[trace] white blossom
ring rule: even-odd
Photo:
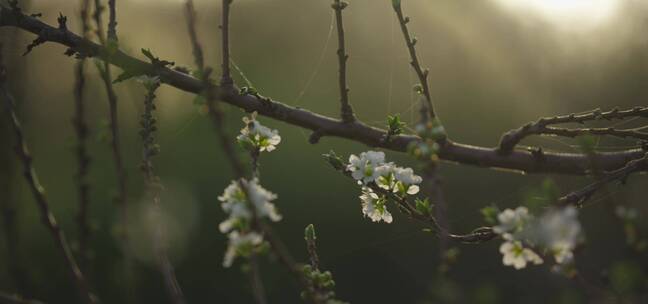
[[[383,152],[373,151],[369,151],[361,153],[359,157],[352,154],[349,158],[349,163],[347,168],[351,173],[353,178],[364,184],[375,181],[379,176],[376,170],[379,166],[383,165],[385,161],[385,155]]]
[[[527,263],[532,263],[537,265],[544,263],[541,257],[529,248],[524,248],[521,241],[505,241],[500,247],[500,251],[503,255],[503,264],[507,266],[512,266],[516,269],[521,269],[526,267]]]
[[[532,219],[532,217],[529,213],[527,207],[517,207],[515,210],[507,209],[501,212],[498,216],[499,225],[492,228],[494,232],[502,235],[504,239],[511,240],[515,238],[515,235],[521,232],[525,229],[527,225]]]
[[[419,192],[419,188],[418,184],[422,183],[422,178],[419,176],[414,174],[412,168],[404,168],[398,167],[394,169],[394,176],[396,180],[396,187],[394,188],[394,192],[399,192],[402,194],[406,193],[411,195],[415,194]]]
[[[360,197],[362,204],[362,211],[365,216],[370,218],[374,222],[378,222],[382,220],[387,223],[391,223],[393,219],[391,213],[387,210],[386,206],[387,200],[383,197],[381,197],[374,192],[369,187],[364,187],[362,195]]]
[[[223,265],[225,267],[230,267],[237,256],[247,256],[259,245],[263,242],[263,237],[259,234],[254,232],[250,232],[242,234],[237,231],[232,231],[228,236],[229,240],[227,249],[224,256]]]
[[[263,125],[258,121],[256,119],[256,111],[249,117],[244,117],[243,120],[245,127],[239,132],[241,133],[237,138],[238,142],[246,145],[250,145],[253,149],[257,149],[261,152],[265,151],[270,152],[276,149],[276,146],[281,142],[281,138],[277,130],[273,130]]]
[[[223,203],[221,205],[223,209],[230,217],[219,225],[220,232],[225,233],[233,229],[238,222],[242,220],[250,220],[253,214],[249,208],[248,197],[244,191],[240,187],[239,182],[235,180],[227,187],[222,195],[217,198]],[[249,195],[249,200],[255,208],[257,216],[263,218],[268,218],[275,222],[281,220],[281,217],[277,211],[275,205],[271,202],[276,199],[277,195],[265,189],[259,185],[257,178],[250,181],[242,180],[243,185],[247,188],[247,192]]]
[[[381,188],[390,191],[395,187],[396,182],[394,174],[393,174],[396,167],[391,163],[387,163],[377,167],[375,171],[378,177],[374,182]]]
[[[557,263],[564,263],[573,260],[573,251],[581,237],[581,226],[578,220],[578,213],[576,207],[569,206],[564,208],[551,210],[547,212],[539,219],[535,233],[540,243],[552,253]]]

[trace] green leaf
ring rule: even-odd
[[[328,154],[324,154],[322,155],[327,161],[332,166],[337,170],[342,170],[346,167],[341,157],[336,154],[332,149]]]
[[[423,200],[422,200],[418,198],[415,201],[416,210],[425,215],[427,215],[431,214],[433,209],[433,205],[429,202],[428,197]]]
[[[497,222],[497,216],[500,212],[498,208],[492,205],[491,206],[487,206],[481,209],[480,210],[480,214],[481,213],[483,217],[485,222],[491,224],[496,224]]]
[[[402,133],[403,132],[403,128],[406,124],[401,121],[399,115],[397,114],[393,116],[388,116],[387,121],[388,127],[388,131],[390,135],[397,135]]]
[[[401,6],[401,0],[392,0],[392,6],[395,8],[397,8]]]
[[[309,241],[310,242],[315,241],[316,239],[315,229],[313,224],[309,224],[305,229],[305,240]]]

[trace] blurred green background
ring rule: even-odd
[[[581,303],[615,301],[638,304],[646,299],[648,257],[627,248],[623,226],[610,213],[609,202],[634,206],[646,218],[646,175],[633,176],[625,186],[612,185],[580,214],[588,241],[576,255],[584,284],[552,273],[547,265],[518,271],[503,267],[497,241],[475,246],[452,244],[462,251],[445,279],[438,278],[438,241],[392,208],[396,220],[390,225],[372,223],[361,215],[358,186],[330,168],[320,155],[332,149],[345,156],[370,149],[363,145],[336,138],[325,138],[317,145],[308,144],[308,131],[261,117],[261,122],[279,130],[283,140],[277,151],[261,156],[262,185],[280,196],[276,203],[285,220],[274,225],[292,253],[301,261],[307,261],[302,229],[311,222],[317,227],[322,265],[334,273],[339,298],[355,303]],[[605,108],[645,105],[648,94],[648,5],[643,1],[568,1],[543,7],[534,0],[509,1],[403,0],[404,9],[411,18],[410,29],[419,39],[417,46],[423,64],[430,68],[430,82],[437,109],[452,140],[484,146],[496,146],[501,133],[541,116]],[[217,227],[225,217],[216,198],[233,178],[210,122],[192,102],[195,97],[164,85],[157,93],[161,153],[154,161],[165,188],[162,199],[171,233],[171,255],[181,285],[189,303],[253,303],[250,287],[238,264],[227,270],[221,266],[226,240]],[[235,73],[237,84],[245,85],[241,72],[262,94],[289,104],[336,117],[338,108],[336,36],[329,36],[333,20],[329,0],[235,0],[231,9],[232,55],[241,73]],[[135,80],[118,84],[120,127],[127,170],[134,263],[131,270],[123,266],[124,247],[117,238],[117,211],[112,201],[117,189],[106,128],[108,101],[92,60],[88,62],[88,117],[91,130],[91,181],[92,263],[86,271],[91,284],[104,303],[168,303],[162,281],[153,264],[150,243],[142,219],[150,202],[144,200],[138,122],[145,92]],[[72,243],[77,239],[74,138],[72,123],[74,59],[63,55],[65,48],[48,42],[25,57],[20,56],[34,35],[2,27],[0,31],[12,84],[38,173],[51,201],[52,207]],[[408,123],[416,122],[417,107],[408,55],[388,0],[353,0],[344,12],[348,46],[350,99],[361,120],[382,127],[388,114],[399,113]],[[75,303],[77,298],[61,257],[41,221],[12,150],[13,143],[3,107],[1,118],[0,198],[3,210],[15,210],[15,224],[0,226],[0,290],[19,293],[53,303]],[[464,232],[484,224],[478,209],[486,206],[515,207],[535,198],[547,178],[554,180],[563,194],[587,183],[585,177],[528,175],[444,163],[441,167],[451,229]],[[118,1],[119,45],[128,53],[142,58],[139,48],[150,48],[156,55],[190,68],[193,61],[184,18],[183,0]],[[200,34],[208,63],[219,72],[220,1],[196,0]],[[262,272],[270,303],[298,303],[299,289],[280,264],[263,259]],[[31,1],[30,12],[42,12],[44,21],[54,25],[59,12],[69,17],[68,26],[78,32],[78,1],[61,0]],[[565,151],[578,151],[577,141],[536,137],[523,143]],[[227,126],[232,137],[242,128],[242,110],[226,106]],[[599,140],[598,150],[611,150],[637,146],[634,141]],[[388,159],[419,169],[416,162],[406,155],[388,152]],[[640,126],[643,121],[635,120],[623,126]]]

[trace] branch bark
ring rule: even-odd
[[[73,256],[64,233],[58,224],[56,219],[49,207],[49,202],[44,189],[40,184],[35,170],[33,166],[32,158],[25,142],[23,129],[15,111],[15,102],[8,91],[6,81],[6,70],[2,62],[2,55],[0,52],[0,97],[4,102],[8,116],[13,128],[16,143],[15,147],[15,151],[23,167],[23,173],[37,205],[44,224],[53,238],[60,252],[63,256],[67,267],[71,274],[74,280],[80,296],[85,302],[93,304],[98,302],[90,290],[89,285],[79,267]]]
[[[359,121],[350,124],[300,108],[296,108],[265,97],[253,95],[241,95],[235,86],[225,88],[214,86],[208,89],[225,102],[249,112],[257,111],[261,115],[318,132],[323,135],[341,137],[372,146],[405,153],[409,144],[420,140],[418,136],[406,135],[392,136],[388,143],[383,140],[387,131],[369,126]],[[567,153],[546,151],[539,153],[528,150],[515,150],[506,155],[499,153],[497,148],[481,147],[459,143],[448,140],[442,144],[439,156],[442,160],[473,166],[497,168],[529,173],[549,173],[585,175],[591,167],[590,156],[580,153]],[[18,27],[35,34],[47,41],[62,44],[82,54],[105,60],[106,49],[67,30],[52,27],[34,18],[6,7],[0,7],[0,26]],[[160,77],[163,82],[178,89],[200,95],[206,88],[203,81],[184,73],[163,67],[155,67],[148,63],[128,55],[120,50],[110,57],[110,63],[121,68],[140,68]],[[601,152],[592,158],[602,170],[611,171],[621,168],[629,161],[643,157],[645,151],[641,149],[630,149],[616,152]]]
[[[610,121],[615,119],[619,120],[639,117],[648,118],[648,107],[635,107],[631,109],[621,110],[617,108],[604,112],[599,109],[579,114],[574,113],[566,115],[562,115],[551,117],[543,117],[534,122],[531,122],[517,129],[512,130],[504,134],[500,141],[499,148],[499,152],[503,154],[507,154],[511,152],[520,141],[529,136],[538,134],[553,135],[568,137],[572,137],[589,134],[594,135],[606,135],[619,137],[623,138],[627,137],[648,140],[648,134],[631,129],[627,130],[622,130],[611,127],[609,128],[577,128],[573,129],[553,127],[548,127],[551,125],[571,123],[583,124],[588,121],[605,120]]]
[[[406,45],[411,59],[410,64],[416,73],[420,83],[422,94],[425,99],[425,103],[422,103],[421,108],[422,123],[427,122],[428,118],[436,119],[436,113],[432,101],[432,99],[428,81],[429,70],[422,68],[416,52],[415,46],[417,42],[416,38],[412,37],[407,26],[410,21],[410,17],[405,17],[403,13],[400,1],[396,2],[393,2],[393,8],[397,16]]]
[[[334,0],[332,7],[335,12],[338,41],[338,48],[337,52],[339,68],[339,83],[341,110],[341,118],[343,122],[350,123],[356,120],[353,110],[350,104],[348,95],[349,89],[347,85],[346,66],[348,59],[348,54],[346,53],[344,28],[343,23],[342,12],[348,5],[348,3],[340,0]]]

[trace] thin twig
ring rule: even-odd
[[[244,193],[249,197],[248,188],[244,182],[245,174],[245,169],[242,163],[234,149],[232,142],[224,128],[224,117],[222,111],[219,106],[219,100],[222,96],[222,91],[228,87],[226,86],[219,88],[214,85],[209,77],[212,70],[208,67],[201,66],[203,61],[198,56],[195,60],[199,73],[203,78],[201,79],[204,89],[200,94],[205,94],[210,116],[221,143],[221,147],[224,151],[239,186]],[[262,232],[269,243],[272,251],[303,287],[308,286],[306,281],[294,260],[281,241],[275,234],[270,226],[264,223],[256,214],[256,208],[251,205],[252,216],[254,220],[255,228]],[[186,16],[193,19],[188,21],[191,43],[194,49],[194,54],[203,54],[198,41],[195,26],[195,12],[187,12]],[[223,6],[228,8],[223,20],[229,20],[229,5],[232,0],[223,0]],[[222,45],[228,45],[228,36],[223,35]],[[224,67],[229,59],[226,55],[222,58]],[[193,5],[188,3],[192,0],[188,0],[187,9],[193,9]],[[222,28],[228,28],[224,21]]]
[[[108,26],[107,35],[108,40],[118,41],[117,34],[116,29],[117,25],[116,16],[116,0],[108,0],[109,8],[109,22]]]
[[[40,184],[34,167],[32,163],[32,157],[29,152],[27,146],[23,133],[22,127],[15,111],[15,103],[7,88],[6,77],[6,70],[2,62],[2,55],[0,51],[0,95],[4,101],[6,110],[13,127],[16,144],[15,151],[23,166],[23,172],[31,191],[38,206],[44,224],[48,229],[65,260],[66,265],[73,277],[80,295],[87,303],[97,303],[95,296],[90,291],[89,286],[72,254],[64,233],[58,224],[54,216],[49,207],[49,203],[44,189]]]
[[[155,173],[152,158],[159,153],[159,148],[155,141],[154,135],[157,129],[156,120],[153,112],[156,108],[154,101],[156,97],[155,92],[159,86],[159,82],[155,81],[147,84],[147,94],[145,97],[144,105],[145,109],[141,121],[142,129],[141,134],[143,145],[143,157],[141,168],[144,174],[148,192],[152,199],[153,204],[152,209],[154,213],[154,249],[157,259],[159,269],[164,279],[166,289],[173,303],[178,304],[182,304],[186,302],[176,276],[174,268],[169,259],[168,254],[168,248],[165,221],[162,218],[160,198],[160,192],[162,188],[159,178]]]
[[[528,123],[520,128],[509,131],[502,136],[499,144],[498,151],[503,154],[510,154],[518,143],[526,137],[539,134],[572,137],[584,135],[607,135],[625,138],[628,137],[646,140],[648,139],[648,134],[632,129],[622,130],[614,127],[604,128],[568,128],[548,127],[551,125],[571,123],[583,124],[589,121],[599,121],[603,120],[608,121],[642,117],[648,119],[648,107],[635,107],[631,109],[621,110],[617,108],[604,112],[598,109],[579,114],[576,113],[551,117],[543,117],[534,122]]]
[[[194,5],[192,0],[187,0],[185,7],[185,14],[191,43],[196,67],[201,71],[204,70],[204,58],[203,51],[197,36],[196,25],[197,21],[197,17]]]
[[[366,125],[360,121],[350,124],[300,108],[296,108],[260,95],[240,94],[236,86],[226,90],[212,84],[206,86],[203,80],[168,68],[158,67],[128,55],[118,49],[111,57],[109,63],[125,69],[134,67],[149,71],[151,76],[159,76],[163,82],[181,90],[197,94],[203,94],[210,90],[214,96],[218,96],[225,102],[249,112],[253,112],[317,132],[321,136],[334,136],[344,138],[374,147],[380,147],[394,151],[405,152],[411,143],[420,141],[419,136],[407,135],[392,136],[388,142],[384,141],[387,131]],[[510,170],[515,172],[536,173],[550,173],[580,175],[588,174],[590,167],[590,157],[582,153],[571,153],[543,151],[541,158],[534,151],[524,150],[515,150],[506,155],[499,153],[497,148],[490,148],[471,145],[446,140],[442,145],[438,156],[443,160],[473,166]],[[108,61],[103,54],[108,52],[107,48],[80,37],[68,30],[52,27],[19,11],[0,5],[0,26],[11,26],[20,28],[38,35],[38,40],[42,43],[49,41],[59,43],[82,55]],[[597,153],[594,160],[603,170],[610,171],[623,167],[629,160],[640,158],[645,154],[645,150],[638,148],[619,151]]]
[[[421,92],[426,101],[422,103],[421,112],[422,122],[427,122],[428,118],[435,119],[437,115],[436,115],[432,100],[431,94],[428,81],[429,71],[430,70],[422,68],[417,55],[415,46],[417,42],[417,39],[412,37],[407,26],[410,21],[410,17],[404,17],[400,1],[393,1],[393,8],[397,16],[406,45],[408,49],[411,60],[410,63],[417,75],[419,79]]]
[[[6,247],[6,265],[10,279],[15,291],[24,295],[29,296],[33,290],[29,277],[29,272],[25,271],[20,250],[22,244],[20,231],[17,219],[22,207],[17,203],[16,189],[15,185],[17,166],[13,149],[11,143],[13,141],[11,124],[8,119],[0,119],[0,136],[3,140],[3,144],[0,150],[0,208],[2,208],[4,240]],[[26,88],[24,79],[27,63],[24,57],[13,56],[9,55],[9,70],[13,66],[15,70],[15,74],[13,75],[16,98],[20,98],[23,94]],[[9,35],[5,35],[0,38],[0,43],[6,42],[11,47],[17,47],[22,43],[23,34],[16,29],[8,31]],[[0,115],[5,115],[4,107],[0,106]],[[22,5],[26,5],[31,1],[22,1]],[[20,113],[20,108],[16,110]]]
[[[349,5],[346,1],[334,0],[332,7],[335,12],[338,41],[338,47],[337,52],[339,67],[339,83],[341,110],[341,120],[346,123],[353,123],[356,119],[352,107],[349,102],[349,96],[348,98],[349,89],[347,85],[346,66],[349,57],[346,52],[344,27],[343,24],[342,11]]]
[[[209,112],[222,144],[223,149],[228,157],[235,174],[239,180],[239,187],[247,193],[247,187],[242,183],[241,179],[244,175],[244,169],[235,152],[225,131],[223,123],[223,115],[221,110],[215,103],[215,97],[207,90],[206,96]],[[201,76],[206,85],[210,85],[209,76],[211,73],[211,69],[205,68],[202,48],[198,39],[196,28],[197,17],[192,0],[187,0],[186,5],[186,13],[188,29],[193,50],[195,63]],[[256,254],[252,253],[249,259],[249,278],[255,301],[260,304],[267,304],[263,283],[261,279],[258,261]],[[223,0],[223,6],[228,7],[231,1]],[[227,83],[228,76],[224,74],[221,80]],[[256,210],[252,208],[255,220],[257,218],[256,214]],[[227,29],[227,24],[223,23],[222,28]],[[229,60],[229,57],[225,56],[222,60]]]
[[[571,204],[582,207],[588,199],[589,199],[597,192],[602,189],[609,183],[617,181],[625,183],[629,176],[634,173],[640,172],[648,168],[648,152],[643,158],[632,160],[628,162],[625,166],[617,170],[610,172],[602,172],[598,180],[577,191],[572,192],[560,198],[557,203],[559,205],[567,205]]]
[[[73,119],[73,124],[77,139],[77,144],[75,149],[77,160],[77,173],[76,177],[79,208],[77,217],[79,233],[79,262],[82,269],[86,270],[88,263],[88,256],[87,254],[88,242],[91,236],[91,229],[88,223],[88,208],[90,204],[89,190],[90,186],[87,180],[88,168],[90,161],[87,149],[88,131],[88,127],[85,116],[86,112],[84,96],[85,92],[85,75],[84,71],[85,63],[85,58],[80,58],[76,65],[75,72],[75,86],[74,90],[75,106],[75,115]],[[80,17],[83,35],[87,40],[89,32],[88,18],[89,0],[81,0]]]
[[[100,75],[104,84],[109,104],[109,126],[111,137],[111,149],[116,175],[118,191],[115,202],[120,210],[123,228],[120,234],[123,244],[127,244],[128,240],[128,233],[126,227],[128,213],[126,204],[127,196],[127,182],[126,171],[124,165],[119,134],[118,115],[118,98],[113,86],[111,73],[110,64],[114,55],[107,43],[116,43],[116,40],[110,40],[116,37],[116,31],[115,33],[116,21],[112,23],[113,19],[116,19],[114,2],[110,0],[110,18],[112,26],[108,26],[114,32],[109,34],[108,40],[104,37],[102,15],[104,8],[100,0],[95,0],[95,11],[93,15],[95,23],[97,27],[97,35],[101,44],[106,50],[107,57],[104,63],[103,68],[99,68]],[[113,33],[115,37],[110,37]]]
[[[222,32],[222,45],[221,43],[222,51],[222,72],[220,84],[223,86],[230,86],[233,84],[233,80],[231,76],[230,67],[230,56],[229,23],[229,16],[230,6],[233,0],[222,0],[222,22],[220,27]]]

